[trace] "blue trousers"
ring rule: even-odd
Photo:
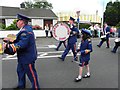
[[[17,67],[18,81],[18,87],[21,88],[25,88],[26,82],[26,75],[27,75],[30,81],[32,86],[32,90],[39,90],[40,89],[37,76],[37,72],[36,72],[34,63],[28,64],[19,64],[19,62]]]
[[[62,59],[64,60],[70,49],[72,50],[74,57],[75,60],[76,58],[76,43],[74,44],[68,44],[65,50],[62,55]]]
[[[107,38],[106,41],[107,46],[109,49],[109,38]],[[101,48],[102,45],[105,41],[100,41],[99,45]]]
[[[113,51],[115,54],[119,46],[117,45],[115,45],[112,51]]]

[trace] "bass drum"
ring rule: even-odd
[[[53,30],[52,33],[54,38],[59,41],[65,41],[70,35],[70,29],[68,25],[64,23],[57,23],[53,26]]]

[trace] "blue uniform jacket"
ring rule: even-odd
[[[72,32],[69,37],[68,40],[68,44],[75,44],[77,41],[77,34],[79,34],[79,30],[77,29],[78,28],[73,25],[73,27],[69,29],[73,30],[72,31]],[[76,34],[73,33],[76,32]]]
[[[109,32],[110,32],[110,27],[106,27],[106,33]],[[109,38],[110,37],[110,33],[106,35],[106,38]]]
[[[92,51],[92,46],[91,41],[92,40],[88,39],[84,41],[83,40],[81,41],[80,50],[81,55],[80,58],[81,63],[87,61],[91,60],[90,59],[90,52],[93,52]],[[86,55],[85,50],[87,49],[91,51],[88,53]]]
[[[20,31],[17,35],[17,36],[16,40],[14,44],[17,49],[17,51],[18,63],[25,64],[29,64],[33,62],[37,59],[37,51],[35,41],[34,34],[31,26],[27,25],[26,26],[25,25],[21,31],[20,29]]]

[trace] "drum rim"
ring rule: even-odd
[[[70,27],[65,23],[64,22],[60,22],[55,24],[55,25],[53,26],[53,28],[52,28],[52,33],[54,38],[55,38],[56,40],[58,40],[58,41],[64,41],[68,39],[70,35]],[[67,34],[68,34],[68,36],[66,36],[66,38],[64,40],[61,40],[56,38],[55,34],[54,34],[54,31],[55,31],[54,28],[56,25],[62,24],[68,27],[68,28],[66,28],[68,30],[68,33]],[[68,29],[69,28],[69,29]]]

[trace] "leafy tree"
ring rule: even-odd
[[[116,26],[119,22],[120,20],[120,2],[117,0],[116,1],[112,3],[111,1],[107,3],[105,12],[104,13],[104,22],[106,22],[110,25],[112,26]]]
[[[33,7],[33,3],[30,1],[29,2],[26,1],[22,3],[25,4],[25,8],[32,8]]]

